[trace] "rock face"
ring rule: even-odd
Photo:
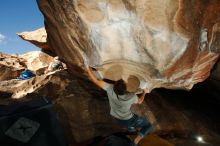
[[[47,43],[47,34],[44,27],[41,28],[34,31],[29,32],[25,32],[17,33],[17,35],[21,37],[23,39],[32,43],[38,47],[43,49],[48,50],[49,48],[48,44]]]
[[[19,74],[24,68],[25,60],[14,55],[9,55],[1,53],[0,54],[0,81],[13,79],[17,77]]]
[[[53,59],[54,58],[40,51],[34,51],[21,55],[9,55],[1,53],[0,56],[0,81],[14,79],[19,76],[20,72],[27,68],[31,70],[37,74],[42,74],[49,64]]]
[[[130,0],[89,0],[65,0],[61,1],[55,0],[38,0],[39,7],[45,18],[48,45],[53,49],[55,53],[65,61],[72,72],[82,72],[86,61],[91,66],[97,66],[105,78],[115,80],[119,78],[126,78],[130,75],[135,75],[139,78],[148,82],[147,88],[150,89],[162,87],[176,89],[176,88],[191,89],[193,85],[207,78],[211,69],[218,58],[219,54],[220,30],[220,20],[219,16],[220,10],[220,0],[208,0],[204,1],[198,0],[193,1],[181,0],[138,0],[134,1]],[[119,73],[112,76],[116,69]]]
[[[32,70],[33,71],[38,74],[42,74],[43,72],[53,60],[53,57],[48,55],[48,54],[45,53],[40,51],[33,51],[26,53],[22,55],[20,55],[18,56],[26,61],[25,63],[28,69]]]

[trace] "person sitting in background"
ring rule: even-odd
[[[58,70],[60,70],[64,68],[61,61],[60,61],[58,56],[54,57],[53,61],[49,64],[48,68],[45,72],[45,73],[52,72]]]
[[[31,78],[35,76],[35,74],[31,71],[28,69],[26,69],[22,72],[21,73],[19,77],[17,77],[17,79],[26,80]]]
[[[91,79],[96,85],[100,87],[106,91],[108,96],[110,107],[110,112],[111,116],[113,116],[119,125],[126,127],[129,131],[133,132],[140,128],[140,132],[139,130],[138,135],[134,140],[134,143],[137,145],[141,139],[145,136],[150,132],[152,128],[152,124],[149,122],[147,118],[139,116],[135,114],[131,111],[131,106],[134,104],[141,104],[144,100],[145,95],[147,91],[148,90],[144,90],[142,94],[137,95],[133,92],[128,92],[128,88],[126,85],[125,80],[121,79],[117,81],[112,84],[107,83],[102,80],[98,80],[95,76],[92,71],[92,68],[88,67],[87,68],[88,74]],[[132,77],[130,80],[133,79]]]

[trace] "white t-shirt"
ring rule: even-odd
[[[136,103],[138,102],[138,98],[136,94],[132,93],[128,93],[124,95],[118,95],[118,98],[117,96],[113,89],[113,85],[109,84],[106,84],[105,88],[104,86],[104,90],[106,90],[108,97],[110,105],[110,114],[114,117],[121,120],[127,120],[133,117],[134,114],[132,113],[131,108],[132,104]]]

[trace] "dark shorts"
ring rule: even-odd
[[[142,117],[137,115],[135,115],[130,119],[126,120],[122,120],[116,119],[116,122],[120,125],[127,128],[129,132],[130,130],[131,132],[135,130],[136,132],[137,128],[140,128],[140,131],[137,133],[142,137],[143,137],[148,134],[151,130],[152,129],[152,125],[146,117]]]

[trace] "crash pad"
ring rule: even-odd
[[[164,139],[163,139],[158,136],[154,134],[150,134],[148,135],[142,139],[139,143],[139,146],[175,146],[166,140]],[[133,139],[137,136],[133,135],[129,137],[133,138],[131,139]]]

